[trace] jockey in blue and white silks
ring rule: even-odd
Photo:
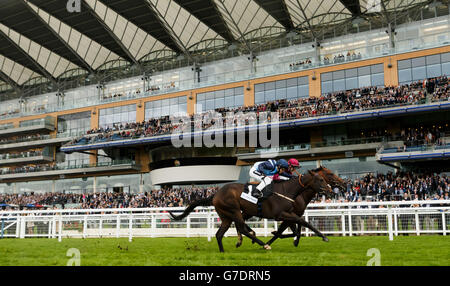
[[[262,196],[262,190],[272,182],[273,176],[277,174],[282,170],[287,170],[288,166],[286,161],[282,159],[278,161],[271,159],[266,161],[256,162],[251,169],[249,173],[251,177],[261,182],[256,188],[259,193],[257,193],[257,196]]]

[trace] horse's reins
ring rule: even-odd
[[[288,197],[277,192],[274,192],[274,194],[278,195],[278,196],[287,200],[293,203],[295,203],[295,200]],[[305,186],[301,181],[302,175],[296,170],[293,171],[298,175],[299,179],[298,178],[299,183],[302,188],[305,188]],[[309,185],[308,183],[307,186]]]

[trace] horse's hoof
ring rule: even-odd
[[[293,244],[294,244],[295,247],[298,247],[299,241],[300,240],[294,240]]]
[[[236,246],[236,248],[238,248],[243,244],[241,243],[237,243]]]
[[[264,249],[267,250],[271,250],[271,247],[270,246],[266,244],[265,246],[264,244]]]
[[[325,242],[329,242],[329,239],[327,237],[323,237],[323,241]]]

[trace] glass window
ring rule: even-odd
[[[365,66],[363,67],[359,67],[358,70],[358,76],[370,75],[371,73],[371,67],[369,66]]]
[[[411,68],[411,60],[409,59],[405,60],[398,61],[398,69],[400,70],[407,69]]]
[[[267,82],[269,83],[265,83],[265,91],[274,90],[275,88],[275,82]]]
[[[333,91],[341,91],[346,89],[345,83],[345,79],[341,79],[337,80],[334,80],[333,83]]]
[[[334,71],[333,74],[333,80],[345,79],[343,78],[345,78],[345,71],[343,70],[339,71]]]
[[[420,58],[415,58],[411,59],[411,62],[412,68],[423,66],[425,66],[425,57],[418,57]]]
[[[378,73],[380,74],[372,74],[371,81],[372,79],[372,86],[384,86],[384,74],[382,73]]]
[[[288,87],[286,90],[286,97],[289,99],[293,99],[298,97],[298,89],[297,85],[296,85],[292,87]]]
[[[327,72],[329,73],[323,73],[321,74],[321,78],[322,82],[331,81],[333,79],[332,72]]]
[[[384,69],[383,64],[378,64],[376,65],[372,65],[371,68],[371,73],[374,74],[383,73],[384,71]]]
[[[291,87],[297,86],[297,82],[298,82],[297,78],[292,78],[294,79],[287,79],[286,81],[286,85],[288,88]]]
[[[309,97],[309,86],[307,85],[302,85],[298,87],[298,97],[301,98],[305,98]]]
[[[259,104],[264,103],[265,99],[265,93],[264,91],[256,92],[255,90],[255,104]]]
[[[358,78],[358,82],[359,88],[367,87],[371,86],[371,76],[369,75],[365,75],[363,76],[359,76]]]
[[[354,69],[346,69],[345,72],[345,77],[348,78],[352,78],[357,76],[357,68],[352,68]]]
[[[218,98],[222,98],[226,95],[225,94],[224,90],[217,90],[219,91],[215,91],[215,96],[216,100]]]
[[[280,80],[275,82],[276,88],[277,89],[285,88],[286,86],[286,80]]]
[[[444,53],[442,54],[441,55],[441,61],[442,63],[446,62],[450,62],[450,53]]]
[[[243,95],[244,93],[244,88],[242,87],[238,87],[234,88],[234,91],[235,95]]]
[[[298,85],[309,85],[309,80],[307,76],[303,77],[299,77],[298,80]]]
[[[445,62],[447,63],[443,63],[442,66],[442,74],[444,75],[448,75],[446,76],[450,75],[450,62]]]
[[[416,67],[412,68],[412,79],[413,81],[418,80],[422,80],[426,78],[427,77],[426,73],[426,69],[425,66],[420,66],[422,67]]]
[[[358,78],[356,77],[352,77],[350,78],[346,78],[345,87],[346,85],[346,90],[354,89],[358,88]]]
[[[437,77],[442,75],[441,68],[441,64],[435,64],[433,65],[427,65],[427,76],[428,78],[433,77]]]
[[[402,69],[404,70],[399,70],[399,83],[408,82],[412,80],[411,69]]]
[[[265,95],[265,102],[274,101],[275,99],[275,90],[266,90]]]
[[[286,88],[277,88],[276,91],[276,98],[277,100],[282,99],[286,99]]]
[[[225,107],[224,98],[224,97],[220,98],[216,98],[215,101],[215,108],[223,108]],[[235,106],[230,106],[233,107]]]
[[[327,82],[322,82],[322,91],[323,95],[325,93],[329,93],[333,92],[333,82],[331,81],[325,81]]]
[[[255,93],[258,92],[260,92],[265,90],[264,86],[266,85],[262,84],[255,84]]]
[[[239,96],[235,96],[235,107],[243,106],[244,104],[244,96],[242,95],[237,95]]]
[[[426,63],[427,65],[440,64],[441,62],[441,58],[440,54],[436,54],[438,55],[431,55],[426,57]]]

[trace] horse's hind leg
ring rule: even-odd
[[[224,252],[224,250],[222,240],[224,235],[229,228],[231,224],[231,219],[221,217],[221,224],[217,232],[216,233],[216,238],[218,243],[219,249],[220,252]]]
[[[238,231],[239,232],[246,236],[265,248],[266,249],[270,249],[270,246],[266,244],[260,240],[255,236],[247,229],[250,229],[246,225],[241,213],[240,212],[236,212],[234,217],[234,221],[237,229]]]

